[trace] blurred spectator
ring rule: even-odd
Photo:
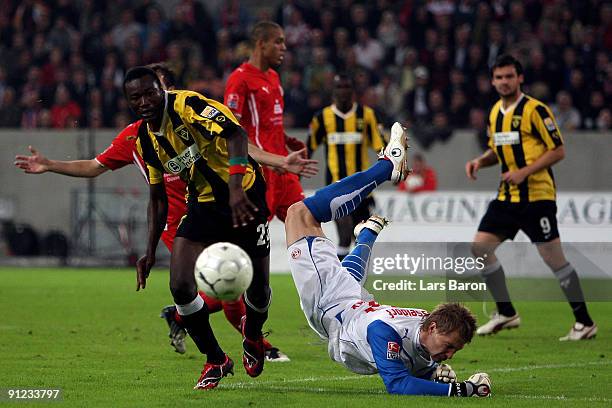
[[[414,193],[437,190],[437,176],[435,171],[432,167],[428,166],[423,155],[419,153],[413,154],[412,163],[412,171],[406,179],[406,180],[398,184],[398,190],[410,193]]]
[[[143,25],[135,21],[133,10],[125,9],[121,12],[120,22],[112,29],[111,33],[113,45],[122,50],[126,45],[128,38],[134,35],[141,37],[143,36]]]
[[[325,80],[325,76],[331,74],[333,77],[334,70],[333,66],[327,62],[327,54],[325,49],[321,47],[313,48],[312,59],[312,63],[307,66],[304,72],[304,86],[308,92],[315,92],[325,88],[323,87]]]
[[[580,127],[581,123],[581,116],[579,112],[572,104],[572,97],[567,91],[561,91],[557,94],[556,103],[552,105],[551,109],[559,127],[565,130],[574,130]]]
[[[357,57],[358,64],[370,70],[378,68],[380,63],[384,56],[384,49],[379,41],[371,38],[367,28],[361,27],[356,30],[357,43],[353,47]]]
[[[476,138],[478,145],[483,152],[489,148],[488,144],[489,138],[487,128],[488,119],[484,110],[480,108],[471,108],[469,115],[469,123],[470,127],[476,131]]]
[[[303,84],[292,88],[302,106],[292,112],[294,123],[302,123],[303,110],[317,110],[330,101],[330,77],[341,70],[358,79],[358,98],[375,102],[383,117],[411,118],[427,128],[436,128],[431,121],[436,117],[449,121],[453,127],[467,124],[462,94],[467,97],[469,108],[486,108],[497,99],[490,85],[488,66],[501,52],[511,52],[525,64],[525,88],[535,97],[549,102],[561,91],[569,92],[582,118],[581,128],[594,129],[612,100],[612,6],[609,1],[593,0],[588,2],[516,0],[438,0],[397,2],[388,0],[364,1],[288,0],[280,3],[277,20],[283,24],[290,49],[279,73],[286,86],[295,77],[292,72],[301,71]],[[224,79],[248,54],[245,40],[251,21],[272,13],[267,3],[232,1],[205,3],[200,0],[176,0],[168,3],[155,0],[22,0],[10,0],[0,11],[0,104],[4,88],[11,87],[19,100],[30,101],[22,107],[29,126],[41,120],[34,111],[51,107],[57,87],[63,83],[83,112],[80,126],[88,126],[88,119],[102,112],[104,126],[113,126],[123,111],[114,99],[121,90],[124,71],[134,65],[166,61],[179,78],[217,96]],[[432,90],[441,90],[445,101],[444,112],[432,113],[429,100]],[[88,105],[97,88],[105,90],[92,98],[105,102],[96,107]],[[35,93],[39,102],[33,105],[29,97]],[[402,94],[402,103],[396,103],[398,93]],[[391,68],[394,78],[386,76]]]
[[[71,99],[70,93],[68,89],[65,85],[62,84],[57,87],[55,95],[54,103],[51,108],[50,115],[51,113],[51,126],[54,128],[61,128],[59,129],[78,127],[78,122],[81,115],[81,109],[77,103]]]
[[[22,99],[22,103],[23,108],[21,118],[21,127],[27,129],[31,129],[39,127],[41,106],[39,97],[39,93],[36,91],[30,91],[23,94]]]
[[[414,89],[406,94],[404,104],[413,121],[418,124],[425,123],[429,116],[430,111],[428,105],[429,93],[428,88],[429,74],[427,68],[420,66],[414,69],[415,85]]]
[[[590,96],[590,100],[588,106],[583,110],[582,127],[584,129],[596,129],[598,125],[597,124],[597,119],[600,115],[601,111],[605,108],[605,101],[603,93],[600,91],[593,91]]]
[[[598,116],[596,123],[597,130],[604,131],[608,131],[612,130],[612,113],[610,109],[606,108],[607,109],[602,109]]]
[[[2,103],[0,109],[0,127],[19,127],[21,122],[21,118],[22,112],[20,105],[17,103],[15,90],[10,87],[6,87],[2,93]]]

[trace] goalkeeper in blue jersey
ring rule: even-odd
[[[458,304],[442,304],[431,313],[417,308],[400,308],[378,304],[364,288],[367,261],[374,241],[387,222],[384,218],[373,216],[356,227],[356,247],[340,264],[334,244],[324,236],[320,224],[348,215],[379,185],[389,180],[397,184],[409,174],[407,155],[407,137],[400,123],[392,126],[390,142],[380,155],[378,162],[367,170],[355,174],[319,190],[312,196],[290,207],[285,223],[290,267],[300,298],[301,306],[312,329],[328,342],[328,350],[331,358],[358,374],[380,374],[388,392],[394,394],[456,396],[490,396],[491,383],[487,373],[474,374],[467,381],[457,382],[455,374],[450,366],[439,363],[450,358],[471,340],[476,329],[476,320],[469,310]]]

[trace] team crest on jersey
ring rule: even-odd
[[[238,108],[239,96],[238,94],[234,93],[230,93],[227,98],[227,106],[232,109],[236,109]]]
[[[522,117],[519,115],[514,115],[512,118],[512,127],[515,128],[519,128],[520,126],[521,121]]]
[[[388,342],[387,345],[387,359],[390,360],[399,360],[400,358],[400,345],[396,342]]]
[[[182,139],[186,141],[188,141],[190,137],[188,129],[184,126],[186,125],[182,125],[180,126],[174,130],[175,134],[179,136]]]
[[[356,122],[357,131],[362,131],[364,128],[364,120],[362,118],[358,118]]]
[[[217,115],[218,113],[219,115],[219,111],[211,106],[206,106],[203,111],[202,110],[201,116],[205,118],[211,119]]]
[[[292,259],[296,259],[300,257],[301,253],[301,250],[299,248],[295,248],[291,253],[291,255]]]
[[[219,115],[214,119],[218,122],[224,122],[226,119],[224,115]]]

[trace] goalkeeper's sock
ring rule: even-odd
[[[594,324],[589,315],[581,287],[579,278],[575,270],[571,264],[567,263],[566,265],[554,272],[555,275],[559,281],[560,286],[564,293],[572,309],[574,315],[577,322],[584,324],[586,326],[591,326]]]
[[[343,217],[354,211],[365,198],[377,187],[390,179],[393,171],[393,164],[390,160],[382,159],[366,170],[347,177],[316,191],[314,195],[303,200],[304,203],[318,222],[323,223]]]
[[[209,313],[203,300],[199,295],[191,302],[184,305],[176,305],[182,321],[188,333],[200,351],[207,356],[207,362],[215,364],[222,364],[225,360],[225,354],[220,347],[213,332],[209,322]]]
[[[495,261],[494,263],[486,266],[482,271],[483,278],[496,303],[498,313],[504,316],[509,317],[516,315],[516,311],[512,305],[506,283],[504,270],[499,261]]]
[[[354,249],[342,261],[342,266],[346,268],[349,273],[359,282],[362,283],[367,277],[367,267],[371,251],[377,236],[375,232],[368,228],[363,228],[356,239],[356,244]]]

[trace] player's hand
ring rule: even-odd
[[[137,291],[146,287],[146,280],[150,273],[151,269],[155,263],[155,256],[149,256],[145,255],[138,259],[136,264],[137,272]]]
[[[440,364],[432,375],[432,380],[436,382],[443,383],[456,383],[456,374],[450,365],[446,364]]]
[[[502,173],[502,177],[501,175],[502,180],[511,184],[516,185],[520,184],[526,179],[527,175],[523,170],[524,169],[518,169],[520,170],[512,171],[508,171],[504,173]]]
[[[39,174],[48,171],[49,160],[41,154],[35,149],[31,145],[27,147],[31,153],[31,156],[20,155],[16,155],[14,164],[17,167],[25,171],[25,173],[34,174]]]
[[[296,138],[288,136],[286,136],[286,145],[291,151],[296,152],[302,152],[301,154],[302,158],[307,159],[308,159],[308,153],[306,149],[306,144],[300,140]]]
[[[467,177],[472,180],[476,180],[477,179],[476,175],[478,171],[480,168],[480,163],[478,159],[475,159],[468,161],[465,166],[465,170],[466,174]]]
[[[318,173],[318,161],[304,158],[304,154],[306,154],[306,147],[298,151],[294,151],[284,158],[284,161],[282,169],[288,172],[296,174],[302,177],[310,178]]]
[[[245,226],[250,222],[254,220],[254,213],[258,212],[258,209],[248,198],[242,187],[237,188],[230,188],[229,199],[229,203],[232,213],[232,217],[233,227],[236,228],[240,226]]]
[[[468,380],[462,382],[451,384],[451,395],[461,397],[489,397],[491,394],[491,381],[487,373],[476,373],[468,378]]]

